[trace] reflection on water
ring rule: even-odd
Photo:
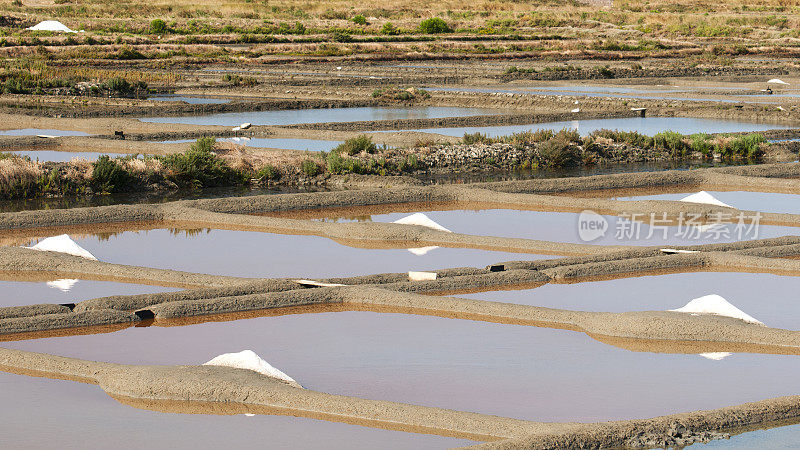
[[[691,245],[704,243],[729,242],[744,239],[760,239],[790,235],[800,235],[800,228],[765,225],[754,226],[741,224],[734,217],[729,220],[733,223],[703,225],[691,222],[687,216],[683,226],[667,226],[659,221],[660,214],[651,222],[649,216],[638,215],[635,222],[630,220],[635,216],[597,216],[599,221],[605,221],[605,231],[597,239],[586,241],[587,236],[581,233],[579,228],[582,224],[580,215],[572,212],[549,212],[506,209],[467,209],[463,207],[434,205],[430,210],[423,205],[390,205],[374,208],[354,208],[346,210],[319,210],[298,214],[293,216],[336,222],[365,221],[392,222],[408,215],[408,211],[424,211],[432,220],[450,230],[461,233],[476,235],[509,237],[575,243],[588,243],[600,245]]]
[[[389,249],[357,248],[343,245],[324,237],[221,230],[177,230],[157,229],[146,231],[130,231],[71,236],[76,243],[104,262],[223,275],[247,277],[299,277],[308,278],[349,276],[389,272],[425,271],[453,267],[484,267],[500,260],[541,258],[545,256],[453,248],[441,248],[419,257],[402,248]]]
[[[14,151],[4,152],[23,156],[28,156],[32,161],[51,162],[67,162],[73,159],[78,158],[93,162],[103,153],[97,152],[70,152],[62,151],[40,150],[32,150],[28,151]]]
[[[330,151],[341,143],[341,141],[320,140],[310,139],[278,138],[258,138],[236,137],[234,138],[219,138],[218,141],[223,142],[229,142],[234,144],[257,148],[270,148],[296,150],[319,151]],[[170,144],[196,142],[190,138],[182,140],[162,141],[159,143]]]
[[[493,114],[498,114],[499,110],[483,108],[444,107],[355,107],[347,108],[304,109],[292,110],[275,110],[251,112],[222,113],[200,116],[141,118],[142,122],[207,125],[237,126],[243,123],[251,123],[255,125],[283,125],[308,123],[367,121],[408,119],[436,118]]]
[[[57,279],[42,281],[16,281],[21,279],[11,276],[3,275],[4,280],[0,280],[0,307],[29,305],[44,303],[58,304],[73,303],[89,299],[114,295],[129,295],[173,291],[177,289],[155,286],[141,285],[106,281],[82,280],[52,277]]]
[[[795,292],[800,281],[799,277],[752,273],[704,272],[693,272],[565,284],[547,284],[534,289],[485,292],[461,295],[466,298],[572,310],[612,312],[668,310],[682,307],[691,300],[710,294],[718,294],[736,307],[771,327],[795,330],[800,330],[800,305],[796,300]]]
[[[167,95],[146,98],[147,100],[156,101],[177,101],[189,104],[223,104],[228,103],[232,100],[224,98],[195,97],[187,96],[183,96],[175,94]]]
[[[776,449],[783,448],[788,449],[797,448],[797,443],[800,442],[800,425],[796,424],[790,424],[762,430],[749,431],[742,434],[735,435],[728,439],[712,441],[706,444],[696,444],[689,446],[692,450],[733,449],[743,449],[766,448]]]
[[[709,191],[707,192],[719,200],[741,210],[795,214],[800,214],[800,195],[796,194],[753,192],[747,191]],[[618,200],[680,200],[686,196],[695,192],[682,192],[676,193],[641,195],[629,197],[617,197]]]
[[[37,135],[60,136],[88,136],[89,134],[84,132],[67,130],[49,129],[27,128],[26,129],[22,129],[0,130],[0,135],[13,136],[33,136]]]
[[[132,438],[131,433],[146,435],[147,447],[158,448],[252,448],[260,446],[279,449],[304,448],[385,448],[396,449],[419,448],[449,448],[470,445],[472,441],[384,430],[296,417],[278,416],[212,415],[163,413],[133,408],[119,403],[104,393],[99,387],[68,381],[46,379],[0,372],[0,403],[7,406],[0,409],[0,421],[6,429],[15,431],[3,434],[3,446],[7,448],[51,448],[56,441],[59,448],[76,449],[95,448],[142,449],[142,436]]]
[[[482,133],[492,137],[504,136],[527,131],[542,129],[557,131],[566,128],[575,129],[583,135],[587,135],[596,130],[605,129],[624,131],[635,131],[650,136],[665,131],[673,131],[683,134],[707,133],[742,132],[752,132],[788,128],[787,126],[755,123],[734,120],[673,117],[637,117],[633,118],[592,119],[530,124],[524,125],[508,125],[473,127],[432,128],[407,130],[442,134],[444,135],[460,137],[467,133]]]
[[[716,362],[695,355],[633,352],[598,342],[580,332],[412,315],[353,311],[285,315],[176,327],[130,328],[110,334],[41,339],[5,343],[12,348],[94,360],[136,364],[200,364],[219,354],[250,349],[309,389],[370,399],[379,399],[542,421],[591,421],[653,417],[658,415],[721,407],[783,395],[796,394],[796,374],[800,364],[798,356],[741,354]]]

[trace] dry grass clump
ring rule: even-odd
[[[4,193],[8,198],[23,196],[36,192],[38,184],[44,173],[41,163],[32,161],[28,158],[25,158],[14,155],[6,155],[0,154],[0,192]]]

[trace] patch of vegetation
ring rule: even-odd
[[[462,139],[462,142],[467,145],[480,144],[488,144],[494,141],[486,135],[479,132],[474,133],[465,133]]]
[[[421,89],[413,87],[406,88],[398,87],[389,87],[385,88],[377,89],[372,93],[372,97],[386,100],[401,101],[405,101],[422,100],[430,98],[430,93]]]
[[[343,154],[352,156],[363,153],[372,154],[377,151],[377,147],[370,137],[364,135],[360,135],[356,137],[348,139],[344,142],[336,147],[331,152],[331,154]]]
[[[155,19],[150,22],[149,30],[151,34],[163,35],[169,32],[169,29],[165,21],[161,19]]]
[[[166,156],[161,159],[164,166],[166,179],[184,188],[197,188],[219,186],[229,186],[243,183],[242,174],[235,171],[214,152],[216,145],[216,139],[207,137],[198,139],[186,153],[173,154]]]
[[[432,34],[449,33],[453,31],[443,19],[436,17],[430,18],[424,20],[420,23],[419,28],[422,33],[428,34]]]
[[[367,20],[364,16],[359,14],[355,16],[351,19],[353,23],[364,26],[369,25],[368,21]]]

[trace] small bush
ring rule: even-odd
[[[360,15],[357,15],[352,18],[352,22],[359,25],[367,25],[369,24],[365,17],[364,16],[359,14]]]
[[[396,35],[400,33],[399,29],[394,26],[391,22],[386,22],[382,27],[380,32],[384,35]]]
[[[160,35],[168,33],[168,28],[166,22],[161,19],[153,19],[150,24],[150,34],[158,34]]]
[[[322,169],[319,164],[314,161],[310,159],[305,159],[301,164],[301,168],[304,174],[311,177],[315,176],[321,173]]]
[[[268,164],[263,167],[255,174],[255,178],[263,180],[276,180],[280,178],[280,174],[279,170],[275,167]]]
[[[580,150],[571,142],[563,137],[558,136],[544,142],[540,143],[537,149],[540,159],[540,165],[549,168],[557,168],[573,166],[577,164],[581,159]]]
[[[690,136],[690,147],[692,152],[699,153],[705,156],[711,156],[713,152],[714,148],[714,144],[711,140],[711,136],[707,134],[703,133],[698,133]]]
[[[213,152],[216,146],[216,140],[212,138],[199,138],[186,153],[169,155],[163,158],[163,164],[167,172],[167,178],[171,181],[182,187],[196,188],[237,184],[241,181],[238,174]]]
[[[691,149],[690,145],[686,143],[682,134],[672,131],[664,131],[653,136],[653,141],[655,149],[660,149],[667,150],[674,157],[679,157],[687,155]]]
[[[443,19],[437,17],[423,20],[420,24],[419,28],[422,33],[431,34],[447,33],[452,32],[452,30]]]
[[[467,145],[480,144],[484,144],[491,143],[492,140],[486,135],[479,132],[471,133],[465,133],[462,139],[462,142]]]
[[[114,55],[112,55],[112,59],[123,60],[132,60],[147,59],[147,57],[142,53],[128,46],[124,46]]]
[[[343,153],[350,156],[365,153],[371,154],[377,152],[377,147],[370,137],[363,135],[356,136],[358,137],[348,139],[343,143],[339,145],[332,150],[332,153]]]
[[[101,155],[93,164],[93,169],[90,184],[92,188],[95,192],[103,192],[108,193],[121,192],[127,189],[133,183],[133,177],[122,167],[113,160],[107,155]]]

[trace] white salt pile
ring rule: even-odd
[[[789,83],[785,82],[782,80],[775,78],[776,79],[771,79],[766,82],[768,83],[785,85],[789,85]]]
[[[710,314],[736,318],[754,324],[765,325],[739,309],[720,296],[715,294],[711,294],[698,298],[692,300],[683,307],[678,309],[669,310],[675,312],[688,313],[693,315],[704,314]]]
[[[727,204],[717,199],[712,195],[705,191],[701,191],[694,194],[692,194],[680,200],[682,202],[716,205],[717,206],[729,207],[733,208],[733,206]]]
[[[431,281],[437,279],[437,273],[433,272],[425,272],[409,271],[408,273],[410,281]]]
[[[43,240],[31,247],[25,247],[33,250],[63,253],[96,261],[98,259],[74,242],[68,235],[64,234],[58,236],[50,237]]]
[[[422,226],[441,231],[452,232],[431,219],[423,213],[415,213],[411,215],[397,220],[393,222],[398,224],[417,225]]]
[[[271,378],[274,378],[285,382],[294,387],[301,388],[303,387],[293,379],[279,370],[275,368],[261,358],[254,352],[250,350],[245,350],[238,353],[229,353],[218,356],[202,365],[229,367],[250,370]]]
[[[702,357],[710,360],[719,361],[724,359],[732,355],[732,353],[726,352],[711,352],[707,353],[702,353],[698,355]]]
[[[58,32],[73,33],[77,33],[77,32],[69,28],[62,23],[58,21],[51,20],[47,20],[26,29],[33,31],[47,31]]]
[[[69,292],[79,280],[77,279],[60,279],[58,280],[50,281],[46,283],[47,286],[52,288],[57,289],[63,292]]]

